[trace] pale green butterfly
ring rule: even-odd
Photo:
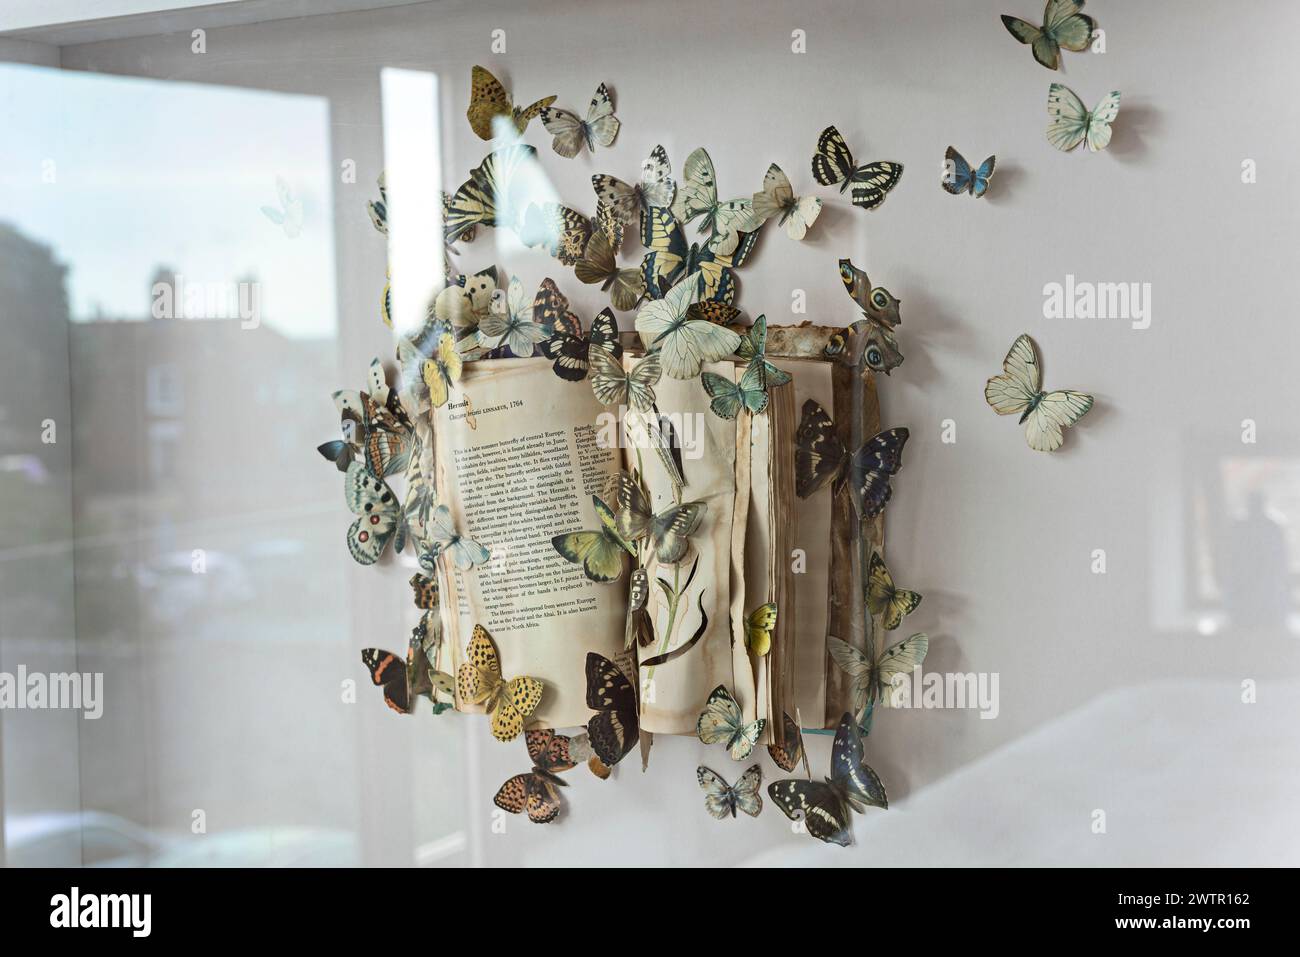
[[[891,689],[896,676],[910,674],[914,668],[921,665],[928,651],[928,636],[919,632],[877,654],[874,651],[874,637],[872,656],[868,655],[838,638],[831,636],[827,638],[827,649],[832,659],[850,678],[850,687],[860,714],[876,702],[888,708]]]
[[[756,360],[762,370],[765,386],[782,385],[791,381],[791,375],[779,369],[766,360],[767,323],[764,315],[760,315],[755,320],[749,331],[741,337],[741,341],[737,351],[739,357],[752,365]]]
[[[1003,363],[1004,373],[990,378],[986,384],[985,395],[987,403],[1000,415],[1022,413],[1019,421],[1025,425],[1026,439],[1031,448],[1041,451],[1055,451],[1063,442],[1063,427],[1074,424],[1091,409],[1094,401],[1092,395],[1071,391],[1044,392],[1041,387],[1042,371],[1033,341],[1027,334],[1022,334],[1014,342]]]
[[[1095,109],[1089,112],[1080,98],[1069,88],[1054,82],[1050,87],[1047,109],[1052,118],[1047,129],[1048,142],[1061,151],[1071,151],[1086,139],[1089,150],[1095,152],[1106,148],[1112,137],[1111,124],[1118,114],[1121,96],[1120,91],[1112,91],[1103,98]]]
[[[707,745],[723,742],[733,760],[743,760],[749,756],[766,726],[766,719],[759,719],[753,722],[745,723],[741,707],[725,686],[719,685],[711,693],[697,723],[697,737]]]
[[[503,301],[498,297],[494,297],[492,311],[480,320],[478,326],[478,341],[481,346],[488,349],[507,347],[511,355],[522,358],[534,355],[537,345],[548,338],[548,333],[542,325],[534,321],[535,299],[528,295],[519,279],[512,275]]]
[[[712,249],[719,254],[726,255],[734,251],[740,239],[740,234],[753,232],[763,224],[765,218],[756,211],[752,196],[719,202],[715,169],[707,151],[701,147],[692,152],[688,157],[683,168],[683,181],[678,190],[672,213],[684,224],[700,216],[698,227],[702,233],[707,232],[713,237]]]
[[[621,578],[624,568],[623,552],[636,556],[636,547],[620,533],[614,512],[598,497],[593,495],[592,500],[601,525],[600,530],[585,530],[557,535],[552,538],[553,546],[559,554],[569,561],[582,566],[585,574],[590,580],[607,584]]]
[[[674,379],[689,379],[698,376],[704,363],[719,361],[733,354],[740,344],[740,336],[734,331],[706,320],[688,318],[687,311],[700,297],[702,278],[698,272],[693,272],[666,293],[663,298],[646,303],[637,315],[635,327],[641,337],[647,352],[658,351],[664,372]]]
[[[735,419],[743,407],[755,415],[765,412],[769,402],[769,395],[765,387],[762,362],[751,362],[745,369],[738,381],[707,371],[701,374],[702,385],[711,398],[710,409],[718,416],[725,419]]]
[[[1011,34],[1022,43],[1030,44],[1035,59],[1042,65],[1053,70],[1059,69],[1059,51],[1061,47],[1076,52],[1084,51],[1091,41],[1095,23],[1094,19],[1079,12],[1084,5],[1084,0],[1047,0],[1042,27],[1037,27],[1019,18],[1003,15],[1001,20]]]

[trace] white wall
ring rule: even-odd
[[[1067,55],[1064,76],[1042,70],[997,21],[1016,4],[915,2],[517,3],[477,0],[211,30],[205,55],[191,54],[189,33],[64,48],[64,68],[320,95],[330,106],[332,164],[355,158],[360,182],[333,190],[341,385],[353,385],[371,356],[392,349],[374,308],[385,256],[363,208],[382,163],[378,70],[388,65],[436,71],[443,85],[447,166],[462,175],[485,151],[463,120],[471,64],[488,64],[525,100],[551,93],[577,108],[603,79],[613,85],[623,130],[612,151],[562,161],[537,126],[528,133],[564,199],[592,209],[591,172],[633,176],[650,147],[663,142],[677,169],[694,146],[708,146],[725,193],[752,193],[772,160],[810,191],[809,158],[819,130],[835,122],[861,159],[890,158],[908,165],[900,186],[875,213],[829,203],[809,242],[798,246],[771,228],[742,274],[741,306],[787,322],[792,288],[806,289],[811,320],[842,325],[855,317],[836,275],[836,259],[849,255],[902,299],[904,365],[880,387],[886,425],[908,425],[913,435],[886,526],[895,577],[927,596],[907,625],[932,634],[931,669],[1000,673],[1001,709],[995,721],[966,710],[885,714],[867,744],[895,806],[860,823],[858,850],[838,853],[795,835],[773,807],[757,821],[715,823],[703,813],[692,770],[706,752],[695,740],[659,740],[647,775],[623,768],[614,783],[574,780],[568,821],[549,830],[514,822],[504,838],[488,833],[491,791],[524,764],[522,747],[501,748],[474,728],[469,837],[477,858],[494,863],[735,863],[772,850],[774,863],[1297,863],[1300,847],[1281,794],[1295,787],[1296,634],[1224,620],[1181,594],[1206,548],[1197,549],[1194,521],[1227,522],[1220,481],[1229,459],[1252,459],[1276,518],[1300,520],[1293,474],[1297,448],[1294,320],[1278,300],[1292,279],[1300,223],[1291,171],[1297,147],[1292,5],[1268,1],[1235,18],[1205,0],[1089,5],[1107,34],[1107,53]],[[1098,405],[1055,456],[1030,452],[1014,423],[987,410],[981,392],[1015,335],[1029,331],[1043,348],[1048,386],[1088,389]],[[1046,87],[1061,78],[1091,104],[1112,88],[1125,91],[1111,149],[1099,155],[1061,155],[1044,141]],[[1152,283],[1153,323],[1142,331],[1121,320],[1045,320],[1042,287],[1070,274],[1093,281]],[[474,269],[492,258],[530,283],[552,274],[587,317],[602,303],[542,254],[490,258],[490,239],[465,248],[461,264]],[[1000,167],[987,200],[950,197],[938,187],[939,165],[950,142],[974,162],[995,151]],[[340,544],[337,554],[361,624],[406,572],[353,569]],[[432,719],[368,721],[386,757],[440,761],[417,741]],[[364,816],[375,821],[409,818],[422,797],[367,784]],[[311,501],[337,500],[337,478],[321,466],[302,493]],[[328,434],[334,416],[326,394],[295,411]],[[508,56],[488,52],[492,29],[507,29]],[[1242,419],[1257,420],[1259,444],[1241,444]],[[1239,702],[1244,678],[1258,681],[1258,704]],[[793,29],[807,30],[808,54],[789,52]],[[940,421],[956,420],[957,444],[940,443]],[[436,787],[461,789],[459,759]],[[1240,182],[1245,158],[1258,161],[1258,184]],[[1095,548],[1107,550],[1108,574],[1090,573]],[[1091,834],[1091,813],[1106,810],[1108,834]],[[737,768],[712,752],[706,761],[730,776]],[[346,655],[374,639],[357,628]],[[827,764],[825,741],[815,744],[814,770]],[[1026,1],[1016,12],[1031,19],[1042,5]]]

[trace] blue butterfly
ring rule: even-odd
[[[990,156],[973,172],[970,165],[953,146],[949,146],[945,154],[944,174],[941,183],[942,187],[951,194],[958,195],[968,190],[977,198],[982,197],[987,190],[996,165],[996,156]]]

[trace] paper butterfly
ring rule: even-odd
[[[871,657],[840,639],[832,636],[827,637],[827,649],[835,664],[848,675],[854,700],[861,703],[860,711],[878,703],[886,708],[890,706],[890,695],[896,675],[911,675],[914,668],[922,664],[928,651],[928,635],[917,633]]]
[[[576,766],[586,746],[581,736],[573,739],[556,733],[552,728],[525,732],[525,743],[533,766],[531,771],[511,777],[500,788],[494,797],[494,805],[513,814],[526,812],[532,823],[544,824],[550,822],[558,816],[563,805],[558,788],[567,784],[556,775]]]
[[[584,337],[580,322],[574,316],[572,321],[557,322],[553,334],[543,343],[542,351],[549,358],[553,359],[553,370],[558,377],[570,381],[580,381],[587,377],[592,349],[600,350],[615,358],[622,355],[617,322],[611,311],[606,308],[594,318],[589,335]]]
[[[557,98],[553,95],[542,99],[523,109],[513,106],[511,99],[499,80],[483,67],[477,65],[472,68],[471,81],[471,95],[467,115],[471,128],[480,139],[489,140],[495,136],[510,132],[512,126],[515,133],[521,134],[533,118],[537,116]]]
[[[916,609],[922,600],[922,596],[918,592],[896,588],[885,563],[878,553],[873,551],[869,568],[865,602],[871,615],[882,615],[882,624],[885,630],[893,630],[898,627],[904,617]]]
[[[878,161],[856,168],[853,156],[839,131],[833,126],[829,126],[821,133],[812,162],[812,171],[817,183],[828,186],[839,184],[841,194],[851,186],[850,196],[853,205],[866,209],[875,208],[883,202],[887,193],[899,182],[903,169],[902,164],[888,161]]]
[[[1054,83],[1049,87],[1048,112],[1051,117],[1047,130],[1047,140],[1060,151],[1071,151],[1086,139],[1089,150],[1095,152],[1106,148],[1112,139],[1111,125],[1119,111],[1121,95],[1120,91],[1113,91],[1105,96],[1094,110],[1089,112],[1076,94],[1062,84]]]
[[[581,213],[559,203],[548,202],[528,205],[518,232],[521,243],[531,248],[543,247],[564,265],[573,266],[579,261],[595,231],[595,222]]]
[[[435,559],[440,556],[447,556],[456,568],[463,571],[488,561],[490,553],[486,547],[467,537],[462,536],[455,530],[449,508],[445,505],[439,505],[431,515],[427,530],[432,542],[428,558]]]
[[[709,233],[715,250],[721,254],[731,254],[740,240],[740,234],[754,232],[762,225],[763,219],[756,211],[752,197],[719,202],[714,167],[706,149],[698,148],[688,156],[683,169],[683,179],[672,212],[683,225],[699,217],[698,229],[703,233]]]
[[[346,472],[353,459],[355,452],[353,445],[346,440],[332,440],[317,446],[317,451],[325,459],[335,464],[339,472]]]
[[[690,502],[675,504],[655,515],[648,498],[640,483],[625,471],[618,475],[618,510],[616,520],[619,534],[626,540],[634,542],[648,539],[653,543],[657,561],[662,564],[675,564],[685,556],[689,545],[689,539],[698,529],[707,511],[707,505],[702,502]]]
[[[769,784],[768,795],[790,820],[803,820],[809,834],[821,841],[847,847],[852,841],[851,812],[864,813],[867,806],[888,808],[887,794],[878,776],[865,762],[862,741],[851,714],[845,713],[836,731],[832,752],[830,777],[820,782],[808,780],[788,779]]]
[[[635,690],[629,680],[614,662],[594,652],[589,652],[586,659],[586,705],[596,712],[587,722],[587,733],[593,753],[605,767],[612,768],[636,746],[639,740],[638,708]]]
[[[303,205],[301,199],[296,196],[283,178],[276,177],[276,186],[279,208],[268,206],[262,206],[261,211],[274,224],[281,226],[286,237],[290,239],[296,238],[301,234],[303,222]]]
[[[725,326],[730,325],[738,320],[741,310],[730,303],[706,300],[694,303],[687,309],[687,318],[693,320],[702,320]],[[742,336],[742,342],[738,349],[745,349],[744,336]]]
[[[743,760],[749,756],[766,726],[766,719],[761,719],[745,724],[739,703],[722,684],[711,692],[697,723],[697,734],[700,740],[707,745],[723,742],[733,760]]]
[[[990,156],[973,172],[969,164],[954,147],[948,146],[945,155],[944,175],[941,181],[942,187],[951,194],[956,195],[968,191],[976,198],[982,197],[986,191],[996,166],[996,156]]]
[[[428,610],[439,608],[440,594],[437,579],[417,572],[409,579],[409,583],[413,590],[415,607]]]
[[[653,299],[658,299],[685,274],[689,251],[680,223],[672,211],[666,208],[655,207],[647,210],[643,218],[641,240],[647,251],[642,260],[641,271],[646,294]]]
[[[494,737],[503,742],[513,739],[523,730],[525,720],[534,710],[542,698],[543,684],[539,679],[527,676],[504,680],[497,650],[488,632],[480,625],[475,625],[467,651],[467,659],[459,668],[457,674],[457,692],[461,700],[476,705],[484,705],[491,718],[491,730]]]
[[[400,714],[409,714],[411,710],[411,694],[408,682],[408,662],[391,652],[375,648],[362,649],[361,659],[369,671],[372,682],[375,686],[382,688],[385,703],[392,709]]]
[[[873,371],[888,374],[904,361],[893,332],[901,322],[899,314],[899,301],[883,286],[873,287],[867,274],[848,259],[840,259],[839,264],[840,277],[849,295],[862,310],[865,324],[855,323],[851,330],[852,335],[862,337],[855,347],[861,349],[861,357]]]
[[[345,477],[345,500],[349,509],[359,517],[350,526],[347,535],[349,551],[359,564],[370,565],[378,560],[390,542],[394,542],[394,552],[400,552],[404,547],[406,530],[401,508],[394,494],[385,483],[360,462],[353,462],[348,468]]]
[[[516,357],[525,358],[533,355],[537,347],[547,336],[547,330],[534,319],[542,292],[535,297],[529,297],[518,277],[511,276],[503,307],[500,311],[494,311],[480,321],[478,328],[479,343],[484,349],[497,350],[504,348],[504,354]]]
[[[719,301],[729,304],[733,303],[736,295],[736,278],[733,270],[743,265],[756,244],[758,233],[741,234],[733,249],[724,253],[719,249],[717,239],[710,240],[703,248],[693,245],[689,253],[685,268],[686,273],[697,270],[702,278],[700,298],[704,300]]]
[[[745,643],[748,650],[753,654],[762,657],[770,652],[777,616],[777,603],[769,602],[756,607],[744,620]]]
[[[648,412],[656,402],[653,385],[659,382],[662,374],[660,358],[657,353],[650,353],[640,360],[630,372],[626,370],[618,359],[605,348],[594,346],[588,351],[593,392],[603,405],[625,404],[638,413]]]
[[[1002,14],[1001,19],[1008,32],[1023,44],[1030,44],[1034,58],[1042,65],[1053,70],[1059,69],[1059,52],[1061,47],[1074,52],[1080,52],[1088,48],[1096,22],[1092,18],[1079,12],[1084,7],[1084,0],[1048,0],[1045,7],[1042,27],[1036,27],[1025,20]]]
[[[847,485],[857,514],[862,519],[870,519],[882,511],[892,495],[889,478],[901,468],[901,453],[910,433],[903,427],[881,432],[865,443],[850,457],[838,437],[832,420],[815,400],[809,398],[803,406],[801,420],[796,433],[796,494],[804,499],[831,481],[834,495]]]
[[[767,322],[764,314],[760,315],[755,320],[748,332],[741,335],[741,340],[737,350],[737,355],[751,365],[756,364],[761,367],[765,386],[783,385],[791,381],[791,375],[777,368],[766,359]]]
[[[398,358],[403,370],[404,378],[417,406],[421,406],[425,403],[434,408],[442,407],[448,401],[452,387],[460,379],[463,369],[463,359],[458,350],[452,334],[444,332],[437,339],[432,356],[425,356],[414,344],[404,339],[398,341]]]
[[[587,530],[557,535],[552,538],[553,546],[559,554],[572,563],[581,565],[585,574],[590,580],[602,583],[613,582],[620,578],[624,570],[624,552],[636,556],[636,549],[619,530],[615,515],[599,497],[593,495],[592,500],[601,525],[601,530]]]
[[[676,184],[671,174],[671,166],[665,149],[657,144],[643,163],[640,181],[636,186],[632,186],[613,176],[598,174],[592,176],[592,183],[599,202],[608,207],[619,221],[626,224],[639,222],[645,211],[653,207],[672,207],[676,194]]]
[[[778,225],[784,227],[790,239],[802,240],[819,215],[822,202],[820,198],[810,197],[796,197],[786,174],[774,162],[765,175],[762,189],[753,195],[753,207],[756,215],[765,221],[775,216],[779,216]]]
[[[795,720],[787,713],[783,713],[783,745],[778,745],[773,742],[768,744],[768,752],[774,763],[784,771],[792,773],[800,762],[804,763],[807,773],[807,761],[803,746],[801,731]]]
[[[575,114],[566,110],[547,106],[541,110],[541,119],[547,131],[553,135],[553,150],[564,158],[574,158],[584,143],[590,152],[594,152],[596,144],[607,148],[614,142],[620,127],[620,122],[614,114],[614,108],[606,84],[601,83],[589,104],[586,120],[581,119]]]
[[[740,337],[736,332],[714,323],[687,318],[687,309],[700,297],[701,277],[693,272],[675,286],[661,299],[646,303],[638,313],[635,323],[647,352],[658,351],[664,371],[672,378],[689,379],[698,376],[704,363],[719,361],[733,354],[739,345]]]
[[[654,637],[653,624],[646,606],[649,595],[649,579],[645,567],[637,567],[630,576],[628,610],[625,632],[625,648],[630,650],[634,643],[644,648],[653,643]]]
[[[377,179],[377,184],[380,196],[379,200],[367,201],[367,210],[375,229],[382,234],[388,234],[387,214],[386,173],[382,172]],[[444,191],[443,196],[448,196]]]
[[[479,225],[496,227],[517,228],[523,212],[518,184],[531,178],[523,174],[536,171],[536,149],[525,144],[515,144],[492,151],[472,172],[468,180],[457,189],[445,213],[444,230],[446,243],[455,243]]]
[[[764,413],[769,403],[762,362],[751,362],[745,368],[738,380],[706,371],[701,372],[701,383],[707,394],[711,397],[710,410],[723,419],[734,420],[743,408],[753,415]]]
[[[608,291],[613,308],[624,311],[634,308],[645,293],[645,281],[641,269],[636,267],[618,268],[614,249],[608,237],[600,232],[591,237],[582,255],[574,265],[576,277],[587,285],[601,284],[602,291]]]
[[[1063,444],[1063,428],[1074,424],[1091,409],[1094,401],[1092,395],[1071,391],[1044,392],[1041,387],[1042,371],[1033,340],[1026,334],[1022,334],[1014,342],[1003,363],[1004,373],[989,379],[985,389],[986,402],[1000,415],[1021,413],[1020,421],[1025,427],[1026,440],[1031,448],[1041,451],[1055,451]]]
[[[729,815],[735,819],[737,809],[755,818],[761,812],[762,802],[759,791],[761,784],[761,767],[756,764],[746,770],[732,787],[721,776],[707,767],[701,766],[697,767],[697,779],[700,786],[705,792],[705,804],[707,812],[716,819],[723,820]]]

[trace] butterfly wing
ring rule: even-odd
[[[801,420],[796,433],[796,493],[801,498],[806,498],[842,473],[846,460],[845,450],[837,435],[831,418],[815,400],[809,398],[803,406]]]
[[[1049,69],[1055,70],[1059,68],[1059,49],[1056,40],[1045,30],[1016,17],[1004,15],[1000,18],[1004,25],[1013,36],[1022,43],[1030,45],[1035,60]]]
[[[783,770],[792,773],[803,757],[803,743],[800,729],[794,719],[787,713],[783,713],[783,736],[784,744],[779,746],[774,743],[768,744],[768,752],[773,761]]]
[[[922,596],[914,591],[897,589],[884,562],[877,553],[873,552],[868,576],[867,593],[867,605],[871,615],[882,615],[882,625],[887,630],[893,630],[897,628],[903,617],[912,612],[920,603]]]
[[[1048,392],[1025,419],[1026,439],[1031,448],[1041,451],[1054,451],[1063,444],[1063,428],[1075,424],[1093,406],[1093,397],[1084,393],[1069,391]]]
[[[637,220],[641,213],[643,202],[642,195],[638,188],[610,175],[602,174],[595,174],[590,178],[599,203],[609,208],[614,216],[622,223],[631,223]]]
[[[971,168],[967,162],[954,147],[949,146],[945,153],[945,175],[941,181],[942,187],[951,194],[958,195],[973,188],[973,180]]]
[[[463,572],[475,566],[483,564],[489,560],[491,553],[486,547],[475,541],[459,535],[454,541],[449,544],[446,550],[455,566]]]
[[[718,820],[724,820],[729,816],[735,817],[735,804],[733,790],[721,776],[707,767],[699,766],[697,770],[697,780],[701,789],[705,791],[705,806],[709,814]]]
[[[395,496],[385,483],[360,462],[352,462],[345,475],[345,500],[350,510],[358,516],[348,530],[347,539],[350,553],[358,563],[367,565],[375,563],[388,545],[400,531],[400,507]]]
[[[683,168],[683,180],[677,192],[677,197],[672,212],[681,223],[687,223],[699,216],[711,216],[717,205],[716,174],[709,153],[702,147],[693,151],[688,157]]]
[[[847,803],[829,783],[795,779],[786,779],[770,784],[768,790],[769,796],[789,819],[803,821],[809,834],[821,841],[847,847],[852,841],[850,822],[851,812]]]
[[[641,196],[645,206],[652,207],[671,207],[675,199],[677,186],[671,174],[671,166],[666,152],[662,145],[656,145],[642,165],[641,186]]]
[[[1088,148],[1094,152],[1104,149],[1109,145],[1112,135],[1111,124],[1118,114],[1121,96],[1120,91],[1113,91],[1106,95],[1089,116],[1086,136]]]
[[[820,134],[815,153],[812,160],[812,173],[818,183],[827,186],[838,184],[845,184],[854,171],[854,161],[845,141],[835,126],[829,126]]]
[[[706,392],[711,398],[710,407],[714,414],[724,419],[733,420],[738,416],[743,406],[742,394],[739,385],[731,379],[705,370],[701,375],[701,383]]]
[[[989,156],[973,174],[972,193],[975,198],[981,198],[988,189],[989,183],[996,167],[996,156]]]
[[[835,664],[849,677],[854,700],[866,703],[870,701],[873,694],[874,667],[865,654],[837,637],[827,636],[827,650]]]
[[[764,220],[756,211],[751,198],[730,200],[716,205],[712,213],[710,246],[716,254],[725,256],[733,253],[749,234],[754,234],[762,225]],[[738,256],[735,265],[739,266],[744,258]]]
[[[903,169],[902,164],[890,161],[877,161],[857,168],[850,177],[851,184],[850,197],[853,205],[866,209],[873,209],[882,204],[887,194],[899,183]]]
[[[770,650],[777,616],[777,603],[769,602],[758,607],[748,615],[745,621],[745,635],[747,648],[752,653],[759,656],[766,656]]]
[[[614,142],[621,124],[615,115],[611,96],[606,83],[601,83],[590,102],[586,120],[583,126],[589,149],[594,149],[594,145],[609,147]]]
[[[861,736],[851,714],[845,712],[837,729],[832,749],[831,780],[845,794],[855,810],[860,810],[861,805],[888,808],[888,801],[884,788],[877,774],[865,763]]]
[[[1041,390],[1041,367],[1032,339],[1026,334],[1022,334],[1014,342],[1003,362],[1004,373],[990,378],[986,383],[985,396],[987,404],[1000,415],[1022,413]]]
[[[762,774],[760,765],[755,764],[744,772],[732,789],[734,804],[736,808],[752,817],[757,817],[763,807],[760,793]]]
[[[914,669],[922,664],[928,652],[928,635],[918,633],[889,647],[877,659],[875,671],[880,693],[879,699],[882,706],[890,706],[890,691],[894,686],[895,677],[899,675],[910,675]]]
[[[752,752],[766,725],[766,719],[759,719],[748,724],[743,724],[738,727],[728,746],[728,750],[732,759],[738,761],[746,759]]]
[[[1048,0],[1045,10],[1043,32],[1052,38],[1058,46],[1074,52],[1081,52],[1089,47],[1096,22],[1090,17],[1080,12],[1084,5],[1084,0]]]
[[[541,119],[547,131],[553,135],[553,149],[559,155],[566,158],[572,158],[576,156],[586,139],[585,126],[582,120],[575,114],[562,108],[546,107],[540,111]]]
[[[457,670],[457,694],[461,700],[473,704],[482,704],[498,696],[503,684],[500,662],[495,646],[488,632],[480,625],[475,625],[471,639],[466,650],[466,659]]]
[[[616,478],[616,499],[618,507],[616,521],[619,534],[631,541],[638,541],[650,536],[654,514],[649,500],[640,482],[628,472],[620,472]]]
[[[664,372],[674,379],[689,379],[698,376],[704,363],[718,361],[734,353],[740,342],[740,336],[732,330],[706,321],[686,319],[686,312],[689,306],[698,300],[700,293],[699,275],[693,273],[668,292],[663,299],[646,303],[637,315],[636,327],[648,352],[658,349]]]
[[[512,678],[507,684],[492,714],[490,725],[492,733],[498,740],[507,741],[511,740],[522,732],[526,720],[532,713],[541,699],[543,692],[543,683],[538,679],[527,676]]]
[[[654,517],[650,526],[650,533],[655,545],[656,558],[662,564],[675,564],[684,557],[689,545],[689,538],[698,528],[707,510],[707,505],[702,502],[688,502],[674,505]]]
[[[821,199],[816,197],[798,197],[786,217],[785,226],[788,237],[794,240],[803,240],[809,228],[814,224],[820,213],[822,205]]]
[[[742,726],[743,716],[739,705],[735,699],[723,685],[719,685],[710,694],[705,707],[697,722],[697,735],[701,741],[707,745],[719,743],[730,743]]]
[[[362,649],[361,657],[369,672],[373,685],[382,688],[385,703],[395,711],[401,714],[409,714],[411,709],[410,704],[411,698],[406,661],[391,652],[375,648]]]
[[[597,713],[587,722],[587,732],[592,750],[605,766],[612,767],[630,752],[639,742],[636,693],[630,682],[619,667],[605,657],[589,651],[586,661],[586,705]]]
[[[1070,151],[1077,147],[1087,136],[1090,125],[1090,115],[1080,98],[1070,89],[1059,83],[1052,83],[1049,88],[1047,108],[1050,118],[1046,133],[1049,143],[1059,150]],[[1119,103],[1116,99],[1116,110]]]
[[[889,479],[902,467],[901,454],[910,433],[906,428],[894,428],[879,433],[866,443],[854,456],[850,478],[850,493],[858,513],[863,518],[872,518],[883,510],[893,494]]]
[[[511,116],[511,103],[510,98],[500,81],[483,67],[477,65],[472,68],[470,101],[467,111],[467,117],[473,131],[480,139],[491,140],[494,135],[494,120],[496,116]]]

